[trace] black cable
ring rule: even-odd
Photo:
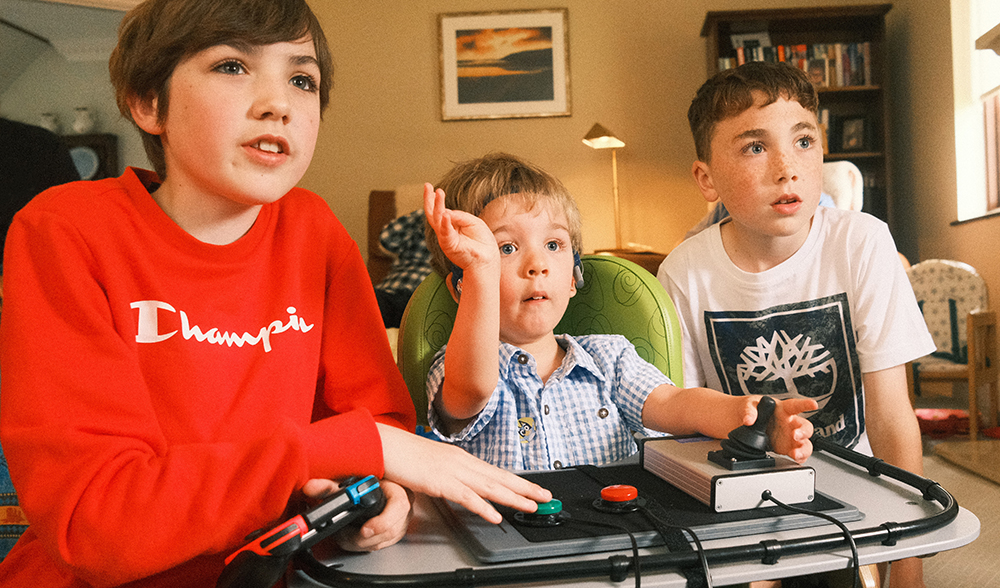
[[[706,588],[713,588],[713,586],[707,558],[703,545],[695,532],[691,529],[687,527],[667,522],[647,508],[642,508],[644,514],[654,520],[660,525],[678,529],[688,534],[695,545],[695,551],[697,552],[705,579]]]
[[[842,522],[831,516],[825,513],[800,508],[784,503],[773,496],[771,490],[764,490],[761,496],[762,500],[772,502],[778,506],[794,513],[810,515],[823,519],[839,527],[850,547],[852,555],[853,583],[853,588],[859,588],[859,573],[860,567],[859,556],[856,543],[850,530]]]
[[[635,588],[641,588],[641,568],[637,542],[634,535],[631,530],[623,526],[605,522],[574,518],[564,518],[563,523],[571,526],[577,524],[590,525],[614,529],[627,534],[630,540],[633,554],[633,568],[635,579]]]

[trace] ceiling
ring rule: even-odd
[[[0,95],[50,46],[69,61],[106,61],[117,40],[117,28],[126,10],[138,0],[72,0],[74,5],[46,0],[0,0],[0,84]],[[92,7],[99,5],[104,8]]]

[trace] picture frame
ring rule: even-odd
[[[864,117],[849,117],[843,119],[841,124],[840,145],[842,152],[850,152],[863,151],[869,148],[866,133],[867,122]]]
[[[441,104],[443,121],[571,116],[568,26],[568,8],[439,14]]]
[[[772,47],[770,35],[767,31],[762,31],[758,32],[731,34],[730,39],[733,49],[743,48]]]

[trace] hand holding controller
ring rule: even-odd
[[[254,588],[269,588],[280,579],[292,557],[295,553],[309,548],[328,536],[354,522],[360,523],[380,513],[385,505],[385,498],[378,481],[373,475],[359,480],[352,479],[338,491],[313,508],[255,536],[252,540],[227,558],[226,565],[216,585],[217,588],[239,587]]]
[[[766,453],[770,443],[767,436],[767,428],[774,414],[776,403],[774,399],[768,396],[763,396],[757,406],[758,415],[755,423],[751,426],[743,425],[731,431],[727,439],[721,441],[722,450],[710,452],[708,456],[710,460],[732,470],[739,470],[752,468],[773,467],[776,461]]]

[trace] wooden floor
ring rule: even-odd
[[[925,585],[929,588],[983,588],[1000,586],[1000,483],[975,474],[944,459],[934,451],[940,444],[926,441],[924,457],[924,476],[939,483],[954,496],[959,504],[977,516],[981,523],[980,537],[967,546],[935,555],[924,560]],[[985,458],[996,460],[1000,454],[1000,440],[991,456],[985,447],[948,447],[953,453],[975,455],[977,460]],[[947,445],[972,445],[968,442],[948,440]]]
[[[934,453],[951,463],[1000,484],[1000,440],[981,440],[973,442],[956,440],[942,442],[933,446]]]

